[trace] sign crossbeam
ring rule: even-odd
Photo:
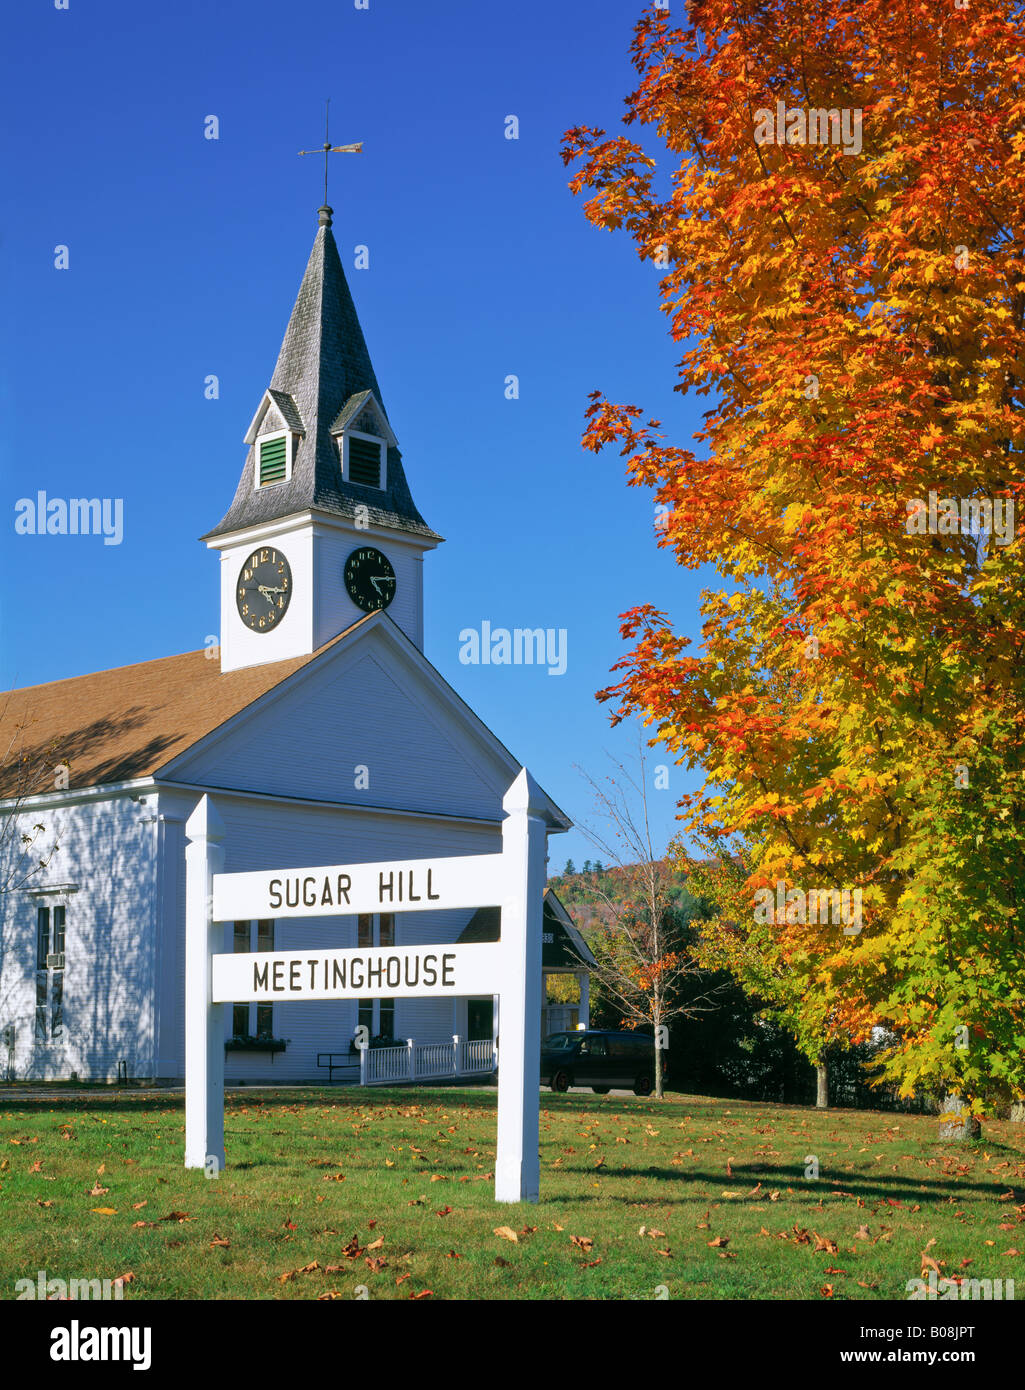
[[[502,951],[500,943],[463,944],[367,949],[344,949],[217,954],[213,955],[213,1002],[258,1002],[373,998],[382,996],[400,998],[502,994]]]
[[[216,922],[250,918],[328,916],[396,911],[433,911],[501,905],[507,896],[505,864],[502,854],[324,866],[213,875],[212,920]]]

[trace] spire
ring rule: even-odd
[[[319,208],[317,233],[270,383],[271,400],[287,426],[302,428],[289,481],[273,487],[254,489],[255,447],[252,442],[234,500],[222,521],[202,539],[311,509],[351,518],[357,505],[367,506],[371,522],[431,538],[437,538],[417,511],[407,485],[398,448],[388,447],[386,490],[346,482],[342,480],[337,443],[330,429],[346,407],[349,420],[370,391],[384,412],[384,404],[331,229],[332,209],[326,205]]]

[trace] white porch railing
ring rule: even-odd
[[[495,1068],[495,1050],[492,1040],[461,1040],[454,1035],[451,1043],[417,1044],[410,1038],[404,1046],[384,1048],[363,1048],[360,1053],[360,1085],[377,1085],[464,1076],[488,1075]]]

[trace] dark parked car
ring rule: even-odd
[[[541,1051],[541,1081],[556,1091],[565,1091],[571,1086],[590,1086],[597,1094],[607,1094],[611,1088],[632,1089],[637,1096],[647,1096],[653,1091],[655,1071],[654,1038],[650,1035],[628,1032],[587,1030],[577,1032],[555,1033],[543,1040]]]

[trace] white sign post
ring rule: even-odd
[[[223,1012],[227,1002],[492,995],[500,996],[500,1049],[495,1197],[503,1203],[539,1199],[539,1118],[542,912],[547,844],[540,790],[524,768],[505,795],[501,854],[223,874],[223,828],[210,799],[204,795],[187,825],[186,958],[186,1167],[223,1168]],[[226,954],[224,922],[241,919],[456,909],[497,905],[502,909],[500,942],[480,944]]]
[[[225,950],[226,926],[213,920],[210,910],[213,876],[224,868],[223,823],[208,795],[203,797],[187,822],[185,955],[186,1111],[185,1166],[219,1172],[224,1166],[223,1092],[224,1080],[224,1005],[213,1001],[210,959]]]

